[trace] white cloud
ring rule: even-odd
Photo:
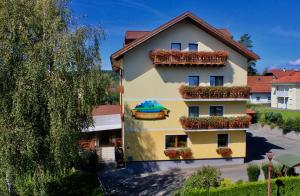
[[[289,61],[289,64],[292,65],[300,65],[300,58],[298,59],[297,59],[293,61]]]

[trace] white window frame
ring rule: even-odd
[[[225,109],[224,105],[209,105],[209,114],[207,115],[212,116],[210,115],[211,111],[211,107],[223,107],[223,110],[222,115],[223,117],[225,113]]]
[[[163,147],[164,145],[164,150],[167,150],[169,148],[166,148],[166,137],[169,136],[181,136],[182,135],[187,136],[187,147],[186,145],[187,148],[190,147],[190,142],[189,135],[187,134],[179,133],[177,134],[164,134],[164,143]]]
[[[231,138],[230,133],[217,133],[216,136],[216,142],[217,148],[224,148],[232,146],[231,145]],[[222,135],[220,134],[227,134],[228,136],[228,145],[225,147],[219,147],[218,144],[218,135]]]

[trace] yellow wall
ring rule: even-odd
[[[186,133],[183,131],[137,131],[133,132],[126,132],[125,139],[125,157],[131,156],[133,161],[152,160],[169,160],[169,158],[164,155],[165,143],[165,135],[184,134]],[[216,153],[217,145],[217,133],[229,133],[229,146],[233,152],[231,157],[245,157],[246,149],[246,136],[245,131],[212,131],[204,132],[188,133],[188,147],[191,148],[193,154],[192,158],[195,159],[220,158],[223,157]]]
[[[179,121],[180,117],[184,116],[188,116],[188,106],[199,106],[200,117],[209,116],[209,105],[222,105],[224,108],[224,116],[240,116],[245,115],[246,105],[246,101],[238,101],[216,102],[218,101],[212,102],[195,102],[173,101],[159,101],[163,106],[170,110],[169,115],[166,119],[160,120],[137,120],[131,117],[131,111],[135,106],[144,101],[133,101],[129,102],[126,102],[125,107],[125,131],[139,130],[166,129],[178,129],[182,128]]]
[[[234,86],[247,85],[247,59],[243,56],[222,43],[189,22],[183,21],[159,34],[125,54],[123,62],[122,62],[124,70],[124,78],[123,82],[124,88],[124,100],[132,98],[181,98],[178,89],[180,85],[187,83],[187,77],[190,75],[200,75],[200,85],[205,86],[209,86],[209,76],[214,75],[220,75],[224,76],[224,86]],[[150,51],[154,49],[170,49],[171,43],[174,42],[178,42],[182,43],[182,49],[186,49],[189,43],[199,43],[198,50],[203,51],[227,50],[230,55],[225,67],[198,67],[194,68],[188,67],[155,67],[152,62],[149,56]]]
[[[133,156],[134,160],[166,160],[167,158],[164,154],[164,135],[167,134],[185,133],[182,128],[178,118],[188,115],[188,105],[200,105],[200,116],[209,116],[209,105],[224,105],[224,116],[236,116],[245,115],[246,105],[245,101],[204,102],[200,101],[194,102],[184,102],[178,90],[182,84],[187,84],[187,79],[189,75],[196,75],[200,76],[200,86],[209,86],[209,80],[210,76],[224,76],[224,86],[240,86],[247,85],[247,59],[243,56],[229,47],[217,40],[189,22],[183,21],[157,35],[126,53],[122,62],[123,72],[123,77],[122,82],[124,87],[124,91],[122,104],[125,112],[125,124],[124,122],[125,140],[124,145],[126,154]],[[189,43],[198,43],[198,51],[209,51],[224,50],[229,53],[229,58],[224,67],[156,67],[152,63],[149,55],[150,51],[156,49],[170,49],[171,42],[178,42],[182,44],[182,49],[186,50]],[[210,132],[190,133],[190,141],[189,146],[193,151],[195,159],[216,158],[221,158],[216,152],[216,131],[208,131]],[[148,121],[144,120],[136,120],[131,117],[130,110],[147,99],[154,99],[170,110],[169,117],[163,120]],[[230,147],[233,149],[233,157],[245,157],[245,131],[230,131],[231,139]]]

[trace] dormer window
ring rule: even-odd
[[[198,44],[194,43],[189,43],[188,47],[189,51],[198,51]]]
[[[179,50],[180,52],[181,48],[181,43],[171,43],[171,50]]]

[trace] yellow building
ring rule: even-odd
[[[112,68],[121,75],[120,91],[121,95],[121,103],[124,115],[123,132],[123,146],[127,165],[141,165],[156,169],[177,166],[193,166],[201,164],[215,164],[242,163],[246,154],[246,133],[249,123],[249,118],[245,115],[247,101],[249,97],[250,90],[247,86],[247,64],[249,60],[258,60],[258,56],[232,39],[229,31],[225,29],[216,29],[201,19],[187,12],[151,31],[127,31],[123,48],[111,55]]]

